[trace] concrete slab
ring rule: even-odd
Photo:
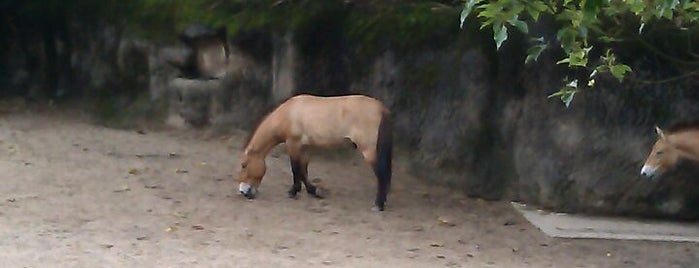
[[[699,242],[699,222],[677,222],[653,220],[641,220],[625,218],[603,217],[598,217],[560,213],[554,213],[541,210],[520,203],[512,202],[512,206],[524,216],[529,221],[543,232],[551,237],[568,238],[586,238],[609,239],[632,240],[668,241],[685,242]]]

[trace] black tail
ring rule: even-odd
[[[390,112],[384,110],[379,127],[377,139],[376,158],[374,165],[374,171],[378,181],[378,188],[376,200],[376,204],[379,210],[383,210],[387,195],[390,188],[392,172],[393,135],[392,131],[393,127]]]

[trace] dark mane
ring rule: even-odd
[[[262,122],[264,122],[270,114],[276,110],[280,105],[286,102],[289,98],[294,97],[292,96],[282,101],[277,105],[275,105],[270,107],[270,105],[266,105],[266,110],[260,118],[256,121],[256,125],[255,126],[248,134],[244,141],[243,145],[243,149],[247,148],[248,145],[254,135],[260,126]]]
[[[682,121],[674,123],[667,128],[667,132],[670,133],[674,133],[682,131],[693,130],[699,130],[699,120],[693,120],[691,121]]]
[[[249,132],[244,141],[243,145],[243,149],[247,148],[252,138],[261,124],[269,115],[274,110],[264,113],[264,114],[257,122],[254,128]]]

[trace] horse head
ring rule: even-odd
[[[266,171],[265,159],[252,151],[246,150],[240,160],[240,164],[238,176],[239,186],[239,190],[242,195],[249,199],[254,199],[259,186]]]
[[[671,168],[676,165],[679,157],[679,152],[661,129],[656,126],[655,129],[658,137],[640,172],[641,176],[651,179],[658,177]]]

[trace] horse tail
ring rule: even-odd
[[[393,134],[392,132],[393,128],[391,115],[389,111],[384,109],[382,115],[378,130],[376,150],[376,160],[374,164],[374,170],[380,185],[384,185],[385,189],[379,189],[384,191],[384,193],[380,193],[384,199],[390,187],[392,172],[392,162],[393,140]]]

